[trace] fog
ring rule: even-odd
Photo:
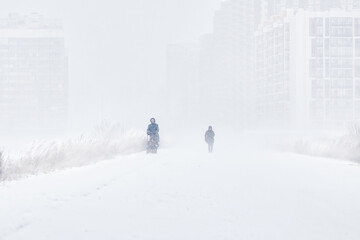
[[[360,0],[101,0],[13,0],[1,3],[0,15],[0,239],[207,239],[278,239],[349,239],[359,239],[360,197],[358,190],[360,174]]]
[[[3,18],[7,17],[9,13],[17,13],[21,15],[28,15],[35,12],[40,14],[45,18],[54,18],[62,20],[69,65],[69,109],[68,126],[70,130],[75,131],[87,130],[104,119],[119,121],[132,127],[145,127],[151,117],[161,117],[165,115],[164,104],[167,100],[164,95],[166,76],[166,52],[167,44],[181,42],[195,42],[202,33],[211,31],[213,13],[220,1],[197,0],[175,1],[158,0],[154,1],[115,1],[111,0],[99,1],[70,1],[38,0],[26,1],[15,0],[7,2],[0,12]]]
[[[0,11],[2,21],[16,21],[2,26],[1,35],[3,55],[1,70],[2,90],[1,108],[3,113],[1,137],[10,137],[35,139],[44,137],[59,138],[66,136],[77,136],[92,129],[105,121],[114,122],[129,130],[144,131],[151,117],[155,117],[165,138],[178,138],[192,135],[200,138],[209,125],[213,125],[217,132],[237,135],[247,131],[279,134],[293,132],[314,135],[339,129],[343,135],[350,125],[355,127],[360,117],[360,26],[358,1],[281,1],[259,0],[250,2],[242,0],[122,1],[68,1],[38,0],[26,1],[15,0],[7,3]],[[41,32],[49,37],[40,42],[38,36]],[[11,34],[21,35],[15,39]],[[31,37],[28,30],[34,30]]]

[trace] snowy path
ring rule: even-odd
[[[0,240],[43,239],[113,239],[130,240],[134,239],[147,240],[213,240],[228,239],[265,240],[360,240],[360,166],[346,162],[308,157],[284,153],[269,153],[243,148],[237,149],[237,154],[220,147],[213,155],[182,149],[162,150],[157,156],[150,156],[143,153],[100,163],[95,165],[24,179],[20,181],[0,184]]]

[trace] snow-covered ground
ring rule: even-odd
[[[158,155],[148,155],[141,153],[100,162],[93,165],[34,176],[17,181],[0,183],[0,240],[43,239],[63,239],[178,240],[215,240],[226,239],[241,240],[360,240],[360,166],[350,162],[267,151],[260,151],[256,148],[241,144],[215,146],[215,153],[211,155],[206,153],[205,143],[196,143],[160,150]]]

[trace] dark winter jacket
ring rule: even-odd
[[[148,125],[147,134],[148,135],[152,138],[155,138],[158,142],[159,138],[159,129],[158,124],[154,123],[152,123]]]
[[[213,130],[207,130],[205,134],[205,141],[208,143],[214,143],[214,140],[215,134]]]

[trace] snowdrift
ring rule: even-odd
[[[76,138],[63,141],[34,142],[29,149],[25,153],[16,155],[11,155],[7,153],[3,153],[0,159],[0,180],[14,180],[26,176],[74,167],[78,167],[95,163],[104,160],[112,158],[119,155],[125,155],[143,151],[146,147],[146,135],[142,132],[133,130],[131,131],[126,131],[117,124],[109,123],[103,123],[95,128],[95,133],[89,136],[83,135]]]
[[[360,124],[355,126],[351,127],[349,133],[346,135],[335,137],[337,136],[329,137],[317,138],[309,139],[305,139],[297,141],[294,148],[297,153],[315,156],[323,157],[327,157],[340,159],[349,160],[360,163]]]

